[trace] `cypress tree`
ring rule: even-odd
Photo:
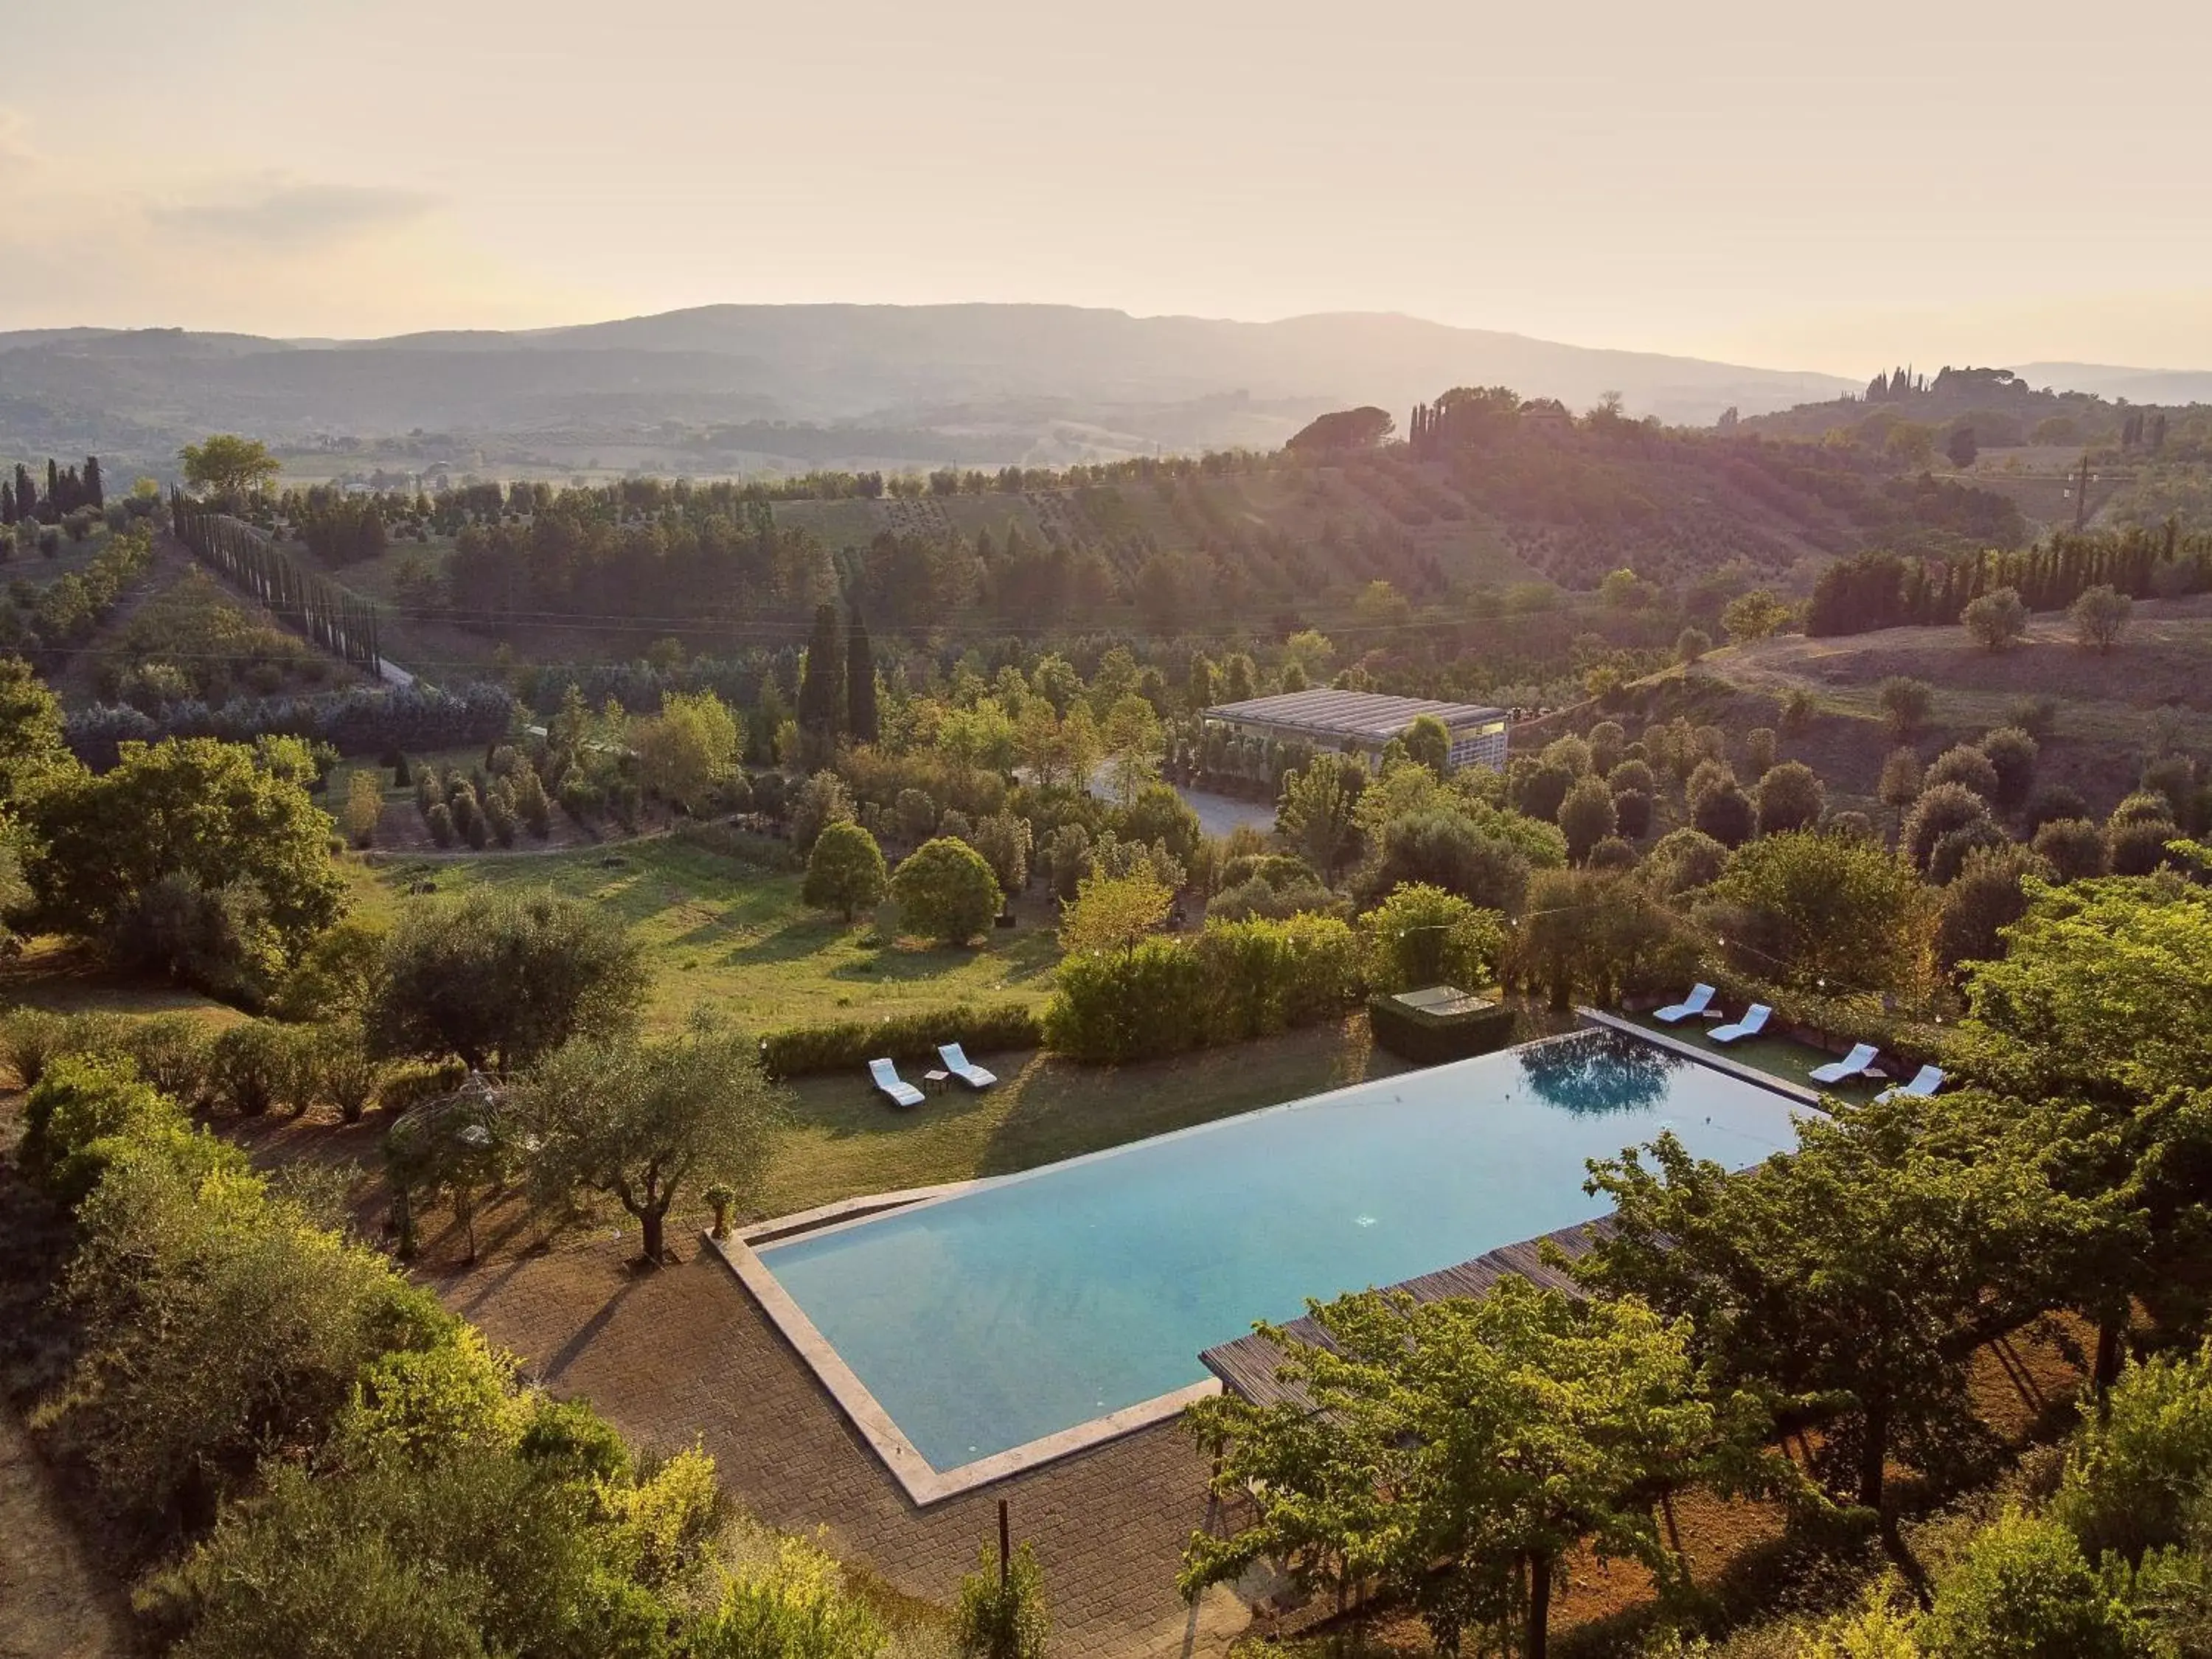
[[[0,526],[13,526],[17,520],[13,481],[0,481]]]
[[[60,474],[56,460],[50,457],[46,465],[46,509],[44,516],[46,522],[57,522],[62,512]]]
[[[875,676],[871,641],[859,610],[852,610],[847,644],[847,726],[854,743],[873,744],[879,735]]]
[[[817,606],[798,702],[798,722],[809,746],[808,764],[823,763],[835,753],[842,675],[836,608],[827,603]]]
[[[38,501],[35,487],[27,469],[19,462],[15,468],[16,510],[19,520],[32,520],[35,516]]]
[[[82,484],[85,503],[97,508],[105,508],[104,485],[99,461],[97,456],[88,456],[85,460],[82,478]]]

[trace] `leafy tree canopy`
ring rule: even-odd
[[[192,488],[222,497],[241,495],[265,489],[282,471],[281,463],[270,454],[264,442],[232,434],[216,434],[197,445],[185,445],[179,453],[185,480]]]
[[[198,738],[124,744],[117,767],[45,792],[33,805],[33,823],[46,848],[35,878],[44,905],[58,926],[94,937],[131,917],[167,878],[178,878],[205,893],[250,889],[285,956],[295,955],[344,910],[344,884],[329,859],[332,820],[312,803],[304,788],[260,767],[251,748]]]
[[[1308,1347],[1274,1327],[1261,1327],[1285,1352],[1280,1371],[1307,1399],[1259,1407],[1227,1394],[1194,1405],[1188,1414],[1201,1443],[1219,1451],[1216,1489],[1254,1496],[1259,1520],[1227,1537],[1194,1535],[1179,1581],[1187,1596],[1272,1559],[1310,1583],[1377,1578],[1418,1608],[1442,1650],[1458,1651],[1466,1634],[1522,1638],[1524,1652],[1540,1659],[1565,1557],[1586,1546],[1601,1559],[1632,1559],[1668,1583],[1680,1568],[1660,1539],[1651,1493],[1703,1476],[1728,1489],[1774,1489],[1784,1478],[1759,1447],[1766,1418],[1747,1397],[1716,1401],[1705,1389],[1687,1328],[1633,1302],[1580,1301],[1508,1275],[1486,1297],[1427,1303],[1369,1291],[1310,1309],[1332,1346]]]
[[[632,1027],[649,984],[642,954],[617,920],[598,908],[551,892],[479,887],[459,897],[410,906],[393,935],[368,1020],[372,1046],[382,1054],[434,1059],[456,1054],[473,1069],[514,1070],[580,1036],[611,1041]]]
[[[781,1098],[760,1069],[755,1043],[732,1030],[696,1024],[678,1037],[641,1043],[580,1037],[564,1045],[525,1073],[514,1088],[515,1112],[536,1144],[527,1156],[533,1187],[546,1201],[564,1201],[580,1188],[609,1194],[641,1225],[643,1260],[657,1264],[665,1255],[664,1222],[678,1196],[711,1181],[730,1187],[739,1200],[757,1189]]]

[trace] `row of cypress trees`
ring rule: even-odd
[[[373,674],[380,672],[377,611],[369,602],[302,568],[261,532],[179,493],[171,495],[173,519],[177,535],[198,559],[253,595],[272,612],[315,643]]]

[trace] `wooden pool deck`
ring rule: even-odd
[[[1577,1297],[1583,1293],[1569,1274],[1544,1260],[1544,1246],[1552,1244],[1569,1261],[1583,1255],[1613,1231],[1611,1218],[1602,1218],[1487,1252],[1474,1260],[1389,1286],[1388,1291],[1406,1293],[1417,1303],[1483,1296],[1503,1278],[1514,1273],[1540,1286],[1561,1290]],[[1283,1382],[1277,1373],[1284,1352],[1276,1343],[1257,1333],[1202,1351],[1200,1360],[1228,1389],[1258,1405],[1304,1400],[1302,1391]],[[1334,1346],[1320,1327],[1309,1316],[1290,1322],[1281,1328],[1299,1343],[1323,1348]]]

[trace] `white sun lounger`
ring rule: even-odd
[[[1700,982],[1694,986],[1683,1000],[1674,1005],[1655,1011],[1653,1018],[1663,1022],[1672,1024],[1705,1013],[1717,993],[1714,985]]]
[[[877,1089],[901,1108],[911,1108],[923,1104],[925,1096],[920,1089],[901,1079],[890,1058],[872,1059],[868,1064],[868,1069]]]
[[[1910,1081],[1885,1091],[1876,1098],[1885,1099],[1893,1096],[1928,1097],[1935,1095],[1945,1081],[1945,1073],[1940,1066],[1924,1064]]]
[[[988,1088],[998,1080],[995,1074],[969,1061],[959,1042],[939,1045],[938,1052],[945,1069],[970,1089],[979,1091]]]
[[[1864,1042],[1856,1045],[1844,1059],[1813,1069],[1809,1074],[1811,1080],[1823,1084],[1835,1084],[1863,1074],[1877,1060],[1879,1051],[1876,1045]]]
[[[1716,1028],[1707,1034],[1711,1041],[1724,1044],[1757,1034],[1763,1030],[1772,1012],[1768,1005],[1753,1004],[1737,1022]]]

